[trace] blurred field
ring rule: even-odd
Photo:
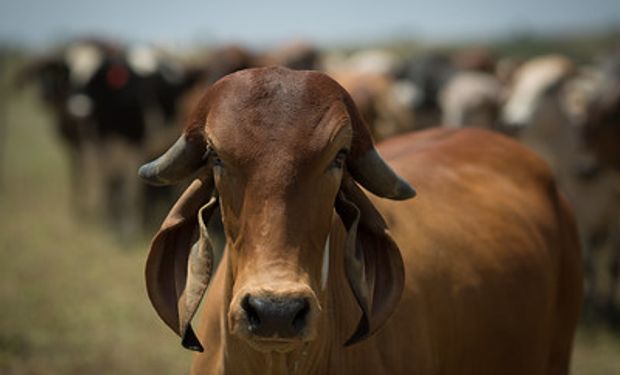
[[[182,349],[176,339],[157,318],[147,299],[143,279],[143,267],[147,249],[147,240],[122,248],[95,223],[83,223],[71,216],[66,161],[47,117],[30,92],[8,97],[6,120],[7,128],[6,151],[5,185],[0,195],[0,374],[187,374],[190,355]]]
[[[143,279],[143,269],[147,248],[147,238],[122,248],[99,224],[79,221],[71,214],[66,161],[47,117],[31,92],[7,95],[5,114],[0,113],[0,126],[8,126],[0,150],[5,158],[4,185],[0,191],[0,342],[0,374],[187,374],[191,354],[181,348],[176,337],[158,320],[147,299]],[[573,363],[573,374],[620,374],[620,339],[603,328],[582,328],[579,333]]]

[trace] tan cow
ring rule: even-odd
[[[502,88],[499,80],[491,74],[482,72],[463,71],[454,74],[442,89],[439,95],[443,126],[452,127],[476,126],[489,129],[497,128],[497,121],[502,98]]]
[[[581,279],[578,239],[570,210],[557,191],[547,166],[534,154],[510,139],[482,130],[432,130],[391,139],[379,149],[400,174],[417,185],[419,197],[409,201],[415,191],[389,167],[379,155],[349,95],[337,83],[321,73],[274,68],[251,69],[229,75],[208,90],[178,142],[159,159],[141,168],[141,176],[156,184],[172,183],[193,174],[197,177],[172,210],[153,241],[145,272],[149,296],[160,317],[180,336],[185,347],[199,351],[193,359],[192,374],[566,374],[581,300]],[[199,333],[195,335],[189,324],[209,283]],[[391,200],[370,198],[357,182],[374,194]]]
[[[395,82],[390,76],[383,74],[368,73],[351,70],[330,72],[329,75],[345,88],[352,97],[359,112],[369,129],[373,139],[380,140],[384,139],[413,130],[416,124],[413,111],[409,109],[408,100],[413,95],[406,92],[412,87],[403,82]]]

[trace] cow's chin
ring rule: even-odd
[[[265,353],[275,352],[282,353],[287,353],[298,349],[314,339],[315,336],[314,331],[306,330],[299,336],[291,338],[271,337],[265,337],[257,336],[250,332],[246,319],[241,319],[236,321],[229,327],[232,335],[246,344],[254,350]]]
[[[251,337],[244,337],[244,339],[251,348],[257,351],[264,353],[269,353],[273,352],[282,353],[288,353],[298,349],[303,346],[305,342],[300,339],[290,339],[268,338],[258,338],[249,336]]]

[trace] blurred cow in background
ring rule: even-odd
[[[321,68],[321,54],[318,48],[311,44],[301,41],[294,41],[263,52],[257,52],[238,44],[228,44],[217,46],[208,50],[206,57],[200,58],[195,63],[199,69],[203,71],[203,85],[200,87],[202,91],[208,86],[225,76],[234,72],[248,68],[272,65],[278,65],[299,70],[315,70]]]
[[[489,128],[494,128],[496,123],[502,98],[502,85],[495,75],[496,58],[490,50],[482,47],[473,47],[450,53],[431,52],[419,55],[415,55],[404,62],[397,76],[402,82],[408,82],[413,85],[415,94],[410,104],[416,116],[416,129],[442,125],[450,127],[477,126]]]
[[[491,129],[497,129],[498,118],[503,99],[504,89],[502,83],[496,74],[497,65],[495,56],[489,49],[481,47],[471,47],[456,52],[451,58],[455,69],[441,88],[439,94],[439,102],[442,116],[441,125],[448,127],[476,126]]]
[[[200,57],[194,60],[195,69],[202,72],[202,78],[199,84],[195,85],[191,93],[187,94],[182,101],[181,117],[185,119],[189,116],[203,94],[205,89],[221,78],[237,71],[249,68],[271,65],[278,65],[300,70],[317,70],[321,68],[321,54],[318,48],[311,44],[301,41],[295,41],[281,45],[276,48],[259,53],[236,43],[217,46],[209,50],[206,57]]]
[[[470,46],[455,52],[452,57],[453,64],[459,71],[472,71],[491,74],[496,74],[497,58],[494,52],[488,48],[483,46]]]
[[[33,82],[38,83],[42,99],[55,118],[56,128],[67,150],[71,166],[72,191],[76,206],[83,213],[104,213],[114,231],[124,238],[134,234],[150,216],[149,210],[158,206],[156,197],[149,196],[150,204],[144,204],[144,194],[170,195],[145,186],[134,178],[135,167],[168,145],[167,135],[176,133],[177,102],[181,95],[199,79],[201,72],[185,72],[159,51],[149,46],[126,47],[120,44],[100,39],[82,39],[68,44],[46,56],[35,60],[22,70],[18,77],[18,84]]]
[[[594,97],[588,104],[588,116],[584,130],[584,134],[588,145],[602,164],[612,167],[620,171],[620,51],[614,55],[608,56],[602,63],[600,69],[599,85]]]
[[[350,71],[334,73],[330,75],[337,81],[350,93],[362,116],[369,126],[373,139],[380,140],[406,132],[414,129],[415,123],[414,114],[407,107],[406,93],[389,76],[377,74]]]
[[[481,72],[469,71],[463,71],[455,74],[441,91],[440,96],[440,106],[442,114],[442,125],[449,127],[477,126],[492,129],[496,128],[502,97],[503,89],[499,81],[493,74]]]
[[[489,50],[482,48],[468,48],[453,54],[434,52],[418,54],[406,59],[402,59],[386,50],[374,49],[358,51],[346,57],[334,53],[326,58],[325,70],[350,92],[364,118],[367,122],[375,139],[379,140],[410,131],[443,125],[451,127],[477,126],[495,129],[503,97],[503,86],[495,74],[495,58]]]
[[[441,121],[441,112],[439,96],[442,89],[453,75],[456,70],[452,59],[448,54],[433,52],[432,53],[416,54],[409,58],[405,59],[395,77],[401,82],[408,82],[414,88],[410,106],[415,115],[416,129],[422,129],[440,125]]]
[[[598,85],[588,104],[583,130],[586,145],[594,156],[596,163],[595,173],[605,173],[611,175],[612,190],[617,201],[620,201],[620,52],[605,58],[599,67],[597,81]],[[607,242],[609,247],[606,251],[609,255],[607,261],[609,271],[607,275],[608,280],[600,280],[607,283],[609,289],[604,300],[604,312],[614,325],[620,326],[620,305],[617,301],[620,287],[620,211],[620,206],[615,206],[616,212],[612,219],[611,228]]]
[[[580,71],[569,59],[557,54],[535,58],[525,63],[516,71],[507,101],[503,109],[502,118],[508,131],[544,156],[552,167],[561,188],[567,195],[575,210],[583,244],[586,285],[586,308],[590,313],[602,309],[613,316],[617,315],[616,291],[618,286],[618,269],[620,261],[620,178],[617,172],[599,163],[594,153],[586,147],[583,136],[586,122],[592,128],[601,124],[600,119],[591,116],[587,111],[600,83],[604,82],[598,75],[585,70]]]
[[[393,54],[383,50],[373,49],[375,50],[362,50],[347,57],[336,54],[326,57],[324,64],[325,71],[350,93],[360,112],[370,129],[374,140],[382,140],[415,129],[416,125],[412,102],[416,101],[416,87],[409,82],[395,79],[400,65],[399,59]]]
[[[553,116],[562,111],[562,103],[560,92],[566,82],[575,75],[576,67],[568,58],[558,55],[550,55],[535,58],[527,62],[516,70],[509,89],[510,93],[502,112],[503,123],[509,128],[517,129],[522,128],[539,130],[532,125],[536,122],[540,123],[546,115],[552,120],[557,120]],[[548,126],[556,126],[556,122],[548,121]]]
[[[199,67],[204,70],[204,84],[209,85],[215,82],[225,75],[254,66],[255,62],[255,56],[251,51],[244,47],[237,44],[228,44],[210,49],[205,59],[198,63]],[[205,87],[201,87],[203,90]]]
[[[319,49],[311,43],[300,40],[296,40],[284,44],[274,49],[264,52],[256,58],[255,66],[266,66],[277,65],[287,67],[296,70],[319,70],[322,68],[321,57],[321,53]]]

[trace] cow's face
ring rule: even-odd
[[[199,169],[200,176],[174,207],[153,242],[147,265],[147,284],[151,300],[163,320],[182,336],[187,348],[202,349],[189,325],[212,272],[213,250],[206,224],[219,204],[226,239],[227,275],[229,300],[223,301],[228,332],[248,343],[256,350],[286,352],[316,337],[321,316],[321,302],[329,289],[327,277],[327,252],[334,208],[348,233],[345,247],[333,250],[344,252],[345,273],[363,316],[349,344],[363,339],[380,327],[390,315],[399,299],[403,283],[402,259],[380,216],[352,178],[378,195],[393,199],[405,199],[415,194],[410,186],[395,175],[377,154],[350,98],[334,81],[318,73],[301,73],[279,68],[264,68],[237,73],[212,86],[200,103],[185,133],[169,151],[157,160],[142,167],[140,174],[152,183],[170,183]],[[196,213],[200,224],[200,240],[193,246],[196,236]],[[175,278],[177,288],[171,288],[165,278]]]
[[[346,157],[351,146],[352,131],[348,115],[343,104],[337,101],[316,106],[315,111],[303,113],[309,104],[301,95],[308,95],[301,88],[297,91],[270,90],[260,87],[241,90],[246,95],[225,98],[212,108],[207,119],[206,132],[210,148],[213,152],[215,185],[218,192],[228,247],[227,249],[234,281],[228,316],[229,329],[234,334],[246,339],[256,348],[284,350],[315,337],[317,317],[321,309],[319,296],[326,281],[322,270],[335,200],[340,186]],[[277,104],[286,101],[297,107],[282,111]],[[266,86],[279,83],[267,81]]]

